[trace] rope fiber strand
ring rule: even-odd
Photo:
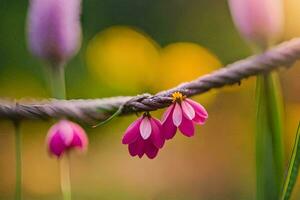
[[[170,95],[174,92],[178,91],[189,97],[195,95],[204,93],[214,88],[219,88],[227,85],[240,84],[243,79],[259,74],[265,73],[283,67],[289,67],[300,58],[300,37],[295,39],[285,42],[261,54],[253,56],[247,58],[228,65],[225,67],[190,82],[183,83],[176,87],[165,91],[160,92],[154,95],[146,94],[130,97],[117,97],[98,99],[76,100],[61,100],[51,99],[38,101],[34,100],[21,100],[17,102],[8,100],[0,100],[0,119],[10,119],[14,120],[27,119],[39,119],[60,118],[65,117],[85,123],[92,124],[106,119],[113,115],[121,107],[122,109],[120,114],[127,114],[145,111],[151,111],[166,107],[171,103]]]

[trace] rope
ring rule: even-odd
[[[285,42],[261,54],[253,56],[247,58],[228,65],[221,69],[208,74],[190,82],[183,83],[176,87],[165,91],[160,92],[154,95],[144,94],[132,97],[117,97],[98,99],[76,100],[61,100],[51,99],[38,101],[34,100],[21,100],[17,102],[9,100],[0,100],[0,119],[39,119],[60,118],[65,117],[89,124],[105,120],[111,116],[122,106],[121,114],[129,114],[144,111],[151,111],[166,107],[171,103],[170,95],[174,92],[178,91],[189,97],[195,95],[204,93],[214,88],[219,88],[227,85],[240,84],[243,79],[260,74],[269,72],[282,67],[289,67],[300,58],[300,37],[295,39]]]

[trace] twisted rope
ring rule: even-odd
[[[171,103],[170,95],[174,92],[178,91],[189,97],[198,94],[204,93],[214,88],[219,88],[228,85],[239,83],[244,79],[258,74],[267,73],[278,68],[291,66],[296,60],[300,58],[300,37],[289,41],[285,42],[261,54],[253,56],[247,58],[228,65],[225,67],[210,74],[208,74],[190,82],[183,83],[176,87],[165,91],[160,92],[155,95],[145,94],[132,97],[116,97],[100,99],[76,100],[57,100],[53,99],[36,102],[23,100],[17,103],[12,101],[4,100],[0,100],[0,119],[42,119],[67,117],[75,120],[87,123],[94,123],[97,121],[102,121],[113,115],[117,110],[121,109],[119,114],[128,114],[143,111],[151,111],[166,107]]]

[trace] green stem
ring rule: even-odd
[[[65,81],[64,66],[52,66],[50,67],[51,81],[51,85],[52,95],[54,98],[61,99],[65,99],[66,97],[65,85]]]
[[[52,96],[59,99],[66,99],[65,81],[64,66],[60,65],[60,66],[50,66],[51,74]],[[69,155],[67,151],[64,156],[60,159],[60,172],[61,188],[64,200],[71,200],[71,187],[70,172],[69,159]]]
[[[60,164],[61,182],[61,188],[63,195],[63,199],[66,200],[71,200],[71,189],[70,172],[70,165],[69,163],[70,161],[68,152],[66,152],[66,153],[60,160]]]
[[[270,122],[270,126],[272,131],[273,141],[272,139],[273,144],[273,148],[275,160],[276,174],[277,172],[278,182],[278,187],[281,187],[283,182],[284,168],[284,155],[283,132],[283,101],[281,91],[280,81],[279,78],[278,73],[274,72],[266,76],[266,80],[268,88],[268,111]]]
[[[16,176],[15,185],[16,183],[15,190],[15,200],[21,200],[22,198],[22,161],[21,142],[21,136],[20,125],[19,121],[15,121],[14,123],[15,131],[15,150],[16,168]]]
[[[281,94],[281,90],[277,72],[268,74],[260,75],[257,79],[257,124],[256,147],[257,190],[257,200],[266,200],[271,199],[278,200],[282,183],[284,170],[284,155],[282,135],[282,112],[283,106]]]

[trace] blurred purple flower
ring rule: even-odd
[[[243,37],[261,47],[266,47],[276,41],[282,32],[283,26],[283,4],[282,0],[229,0],[229,5],[233,19],[236,25]]]
[[[32,53],[56,66],[63,64],[76,54],[81,44],[81,29],[80,20],[81,0],[31,0],[28,17],[28,35],[29,45]]]
[[[162,123],[162,131],[166,139],[170,139],[174,137],[178,128],[184,135],[189,137],[193,136],[195,131],[194,128],[194,124],[204,124],[208,117],[208,114],[204,107],[198,103],[192,100],[187,98],[180,93],[176,92],[172,94],[173,104],[168,107],[163,116]]]
[[[165,139],[161,131],[161,125],[160,121],[150,116],[150,114],[146,113],[130,125],[125,132],[122,141],[123,144],[128,144],[128,146],[129,152],[131,156],[137,156],[137,155],[141,158],[145,153],[148,157],[148,158],[152,159],[156,157],[159,150],[159,149],[163,147],[165,140]]]
[[[88,144],[88,139],[86,134],[84,130],[77,124],[67,120],[62,120],[52,126],[49,131],[47,137],[47,144],[49,153],[58,157],[62,156],[64,152],[68,151],[72,149],[78,149],[82,151],[86,151]]]

